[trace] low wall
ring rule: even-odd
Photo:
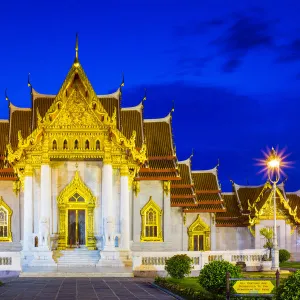
[[[239,261],[245,262],[247,270],[259,270],[261,265],[262,258],[265,253],[266,249],[245,249],[247,250],[224,251],[207,251],[203,252],[193,251],[185,251],[163,252],[133,252],[132,255],[133,271],[136,276],[148,277],[159,276],[166,276],[165,265],[165,261],[169,258],[175,255],[180,254],[185,254],[192,258],[193,262],[193,270],[190,276],[197,276],[204,265],[212,261],[221,260],[229,261],[234,264]]]
[[[21,271],[21,257],[20,252],[0,252],[0,272],[5,271]]]

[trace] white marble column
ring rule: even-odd
[[[134,181],[133,184],[133,204],[132,202],[133,210],[133,234],[132,232],[133,238],[133,243],[138,243],[140,242],[141,230],[141,223],[140,204],[139,200],[140,201],[138,196],[140,191],[140,182],[138,181]]]
[[[120,211],[121,227],[120,225],[121,231],[121,239],[122,243],[121,245],[123,250],[129,250],[130,230],[130,224],[129,219],[130,221],[129,206],[129,190],[128,186],[129,182],[128,177],[128,169],[128,167],[121,168],[121,196]]]
[[[112,165],[105,162],[103,166],[102,179],[102,195],[103,211],[104,230],[105,234],[105,241],[104,250],[114,250],[115,246],[114,247],[115,231],[115,226],[113,200],[113,174]]]
[[[291,225],[289,224],[285,224],[285,246],[283,248],[291,252],[292,252],[292,238]]]
[[[216,251],[216,231],[215,216],[212,212],[211,215],[211,231],[210,235],[211,241],[211,251]]]
[[[49,164],[41,164],[41,183],[40,210],[40,214],[39,239],[39,248],[42,248],[46,250],[50,250],[50,227],[51,205],[51,169]]]
[[[164,235],[163,238],[164,242],[169,242],[172,240],[171,223],[171,206],[170,201],[171,185],[170,181],[164,181],[163,183],[163,187],[164,191],[163,198],[164,203],[163,206],[163,227],[164,225],[163,231]]]
[[[27,164],[25,168],[24,185],[24,217],[23,222],[24,220],[23,237],[23,251],[30,251],[33,245],[32,232],[33,234],[33,176],[32,178],[33,172],[32,167],[28,165]]]

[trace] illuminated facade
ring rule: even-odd
[[[61,258],[65,250],[79,248],[85,253],[93,253],[90,258],[97,266],[121,266],[130,264],[130,258],[133,252],[150,251],[201,251],[262,248],[261,239],[258,233],[262,226],[272,226],[271,186],[267,183],[260,187],[242,187],[233,183],[233,193],[222,193],[218,180],[218,166],[210,170],[196,171],[191,170],[191,157],[184,161],[177,160],[172,133],[172,110],[166,117],[159,119],[143,119],[144,101],[134,107],[121,108],[123,82],[114,94],[96,95],[78,60],[78,47],[76,47],[76,58],[57,95],[38,94],[31,86],[32,108],[18,108],[9,101],[9,120],[0,120],[0,149],[1,153],[0,168],[0,252],[22,253],[22,265],[37,266],[50,266],[62,263]],[[296,253],[298,233],[295,229],[300,220],[298,205],[300,198],[297,193],[285,193],[283,185],[278,187],[279,246]]]

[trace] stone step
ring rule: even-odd
[[[85,248],[81,248],[83,249],[74,249],[58,251],[54,251],[54,253],[53,257],[59,267],[82,267],[95,266],[99,260],[100,256],[99,251],[95,250],[88,250]]]

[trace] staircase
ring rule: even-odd
[[[60,250],[54,251],[53,252],[53,258],[57,264],[58,267],[92,267],[90,266],[95,267],[95,266],[98,262],[100,257],[99,252],[98,250],[88,250],[85,248],[75,248],[77,249],[73,249],[58,251]]]

